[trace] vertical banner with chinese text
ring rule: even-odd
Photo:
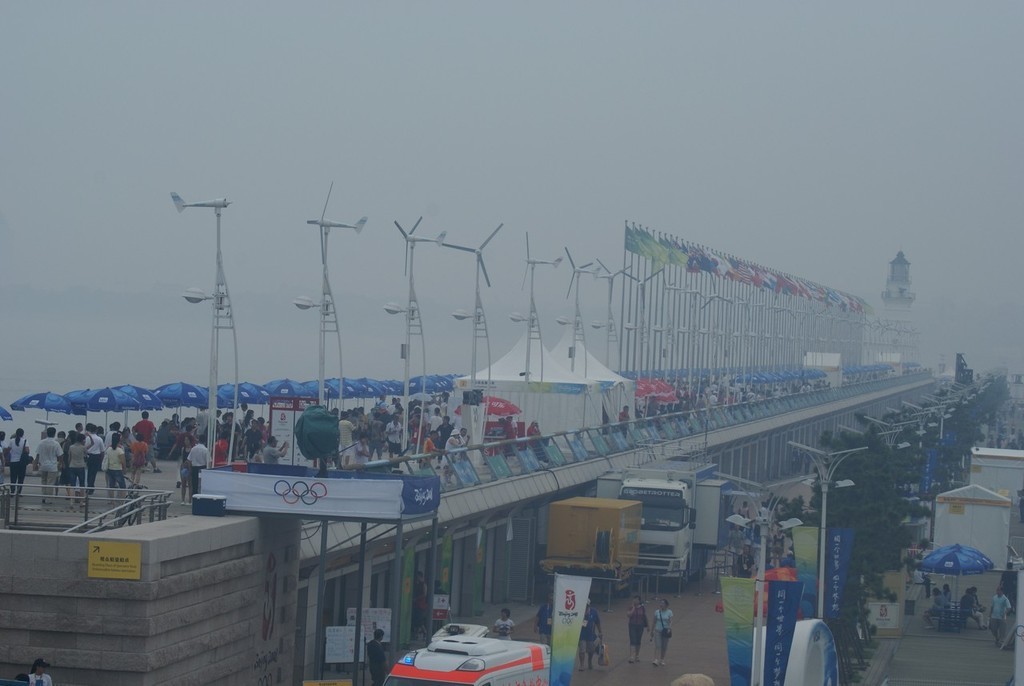
[[[852,528],[829,528],[827,532],[826,541],[825,579],[824,584],[825,600],[824,609],[826,618],[838,618],[839,614],[851,556],[854,537],[854,532]]]
[[[786,670],[792,645],[798,609],[801,601],[803,583],[792,581],[772,581],[768,593],[768,605],[765,637],[764,684],[768,686],[783,686],[786,682]]]
[[[592,579],[588,577],[555,574],[552,610],[552,638],[550,683],[554,685],[569,686],[574,670],[579,641]]]
[[[731,686],[748,686],[751,682],[753,635],[754,594],[755,580],[732,577],[722,577],[721,581],[724,618]]]
[[[448,531],[445,535],[442,541],[440,557],[440,567],[438,577],[440,584],[440,590],[442,594],[451,594],[451,580],[453,553],[453,539],[452,532]]]
[[[803,585],[803,597],[801,603],[801,610],[804,618],[815,616],[817,605],[817,593],[819,589],[818,570],[818,543],[819,531],[818,527],[798,526],[791,529],[792,533],[795,560],[797,572],[797,578]]]

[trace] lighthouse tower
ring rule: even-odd
[[[910,309],[916,296],[910,289],[911,282],[910,273],[910,263],[906,258],[901,249],[889,264],[889,272],[885,289],[881,295],[885,308],[886,318],[898,320],[905,319],[909,320]]]
[[[875,335],[873,357],[879,362],[893,364],[899,370],[908,362],[916,362],[918,357],[919,333],[914,325],[911,307],[917,295],[911,290],[910,264],[901,249],[894,259],[890,261],[885,290],[881,294],[883,305],[883,318],[874,323]]]

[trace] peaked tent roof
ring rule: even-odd
[[[635,383],[615,373],[603,364],[586,349],[584,345],[577,344],[575,352],[576,366],[576,373],[581,374],[585,371],[585,377],[592,380],[607,383],[616,384],[621,383],[628,386]],[[573,346],[573,328],[565,327],[561,338],[550,351],[556,360],[569,360],[569,348]],[[585,365],[581,362],[585,359]]]
[[[509,382],[526,383],[525,370],[527,345],[530,344],[530,384],[543,383],[556,385],[549,392],[579,393],[598,384],[595,380],[587,378],[564,367],[551,352],[547,351],[537,340],[528,340],[528,334],[524,334],[509,352],[491,364],[489,374],[492,385],[501,384],[507,387]],[[477,385],[485,385],[488,378],[488,368],[476,372]],[[468,381],[469,376],[459,378],[460,383]],[[466,387],[467,383],[462,383],[459,387]]]
[[[936,497],[937,501],[950,500],[973,500],[981,502],[989,502],[1001,504],[1006,504],[1010,502],[1009,498],[992,491],[980,485],[974,484],[970,484],[965,486],[942,493]]]

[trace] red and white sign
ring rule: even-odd
[[[281,397],[270,397],[269,401],[270,407],[270,434],[276,437],[278,446],[282,446],[287,442],[287,451],[281,460],[281,464],[288,464],[312,467],[313,463],[302,455],[294,439],[294,425],[301,414],[307,407],[317,404],[317,399],[313,398]]]

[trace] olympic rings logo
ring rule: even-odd
[[[327,490],[326,485],[321,482],[314,482],[311,484],[301,481],[297,481],[293,484],[283,479],[277,481],[274,486],[274,493],[282,497],[286,504],[292,505],[301,502],[307,505],[315,505],[319,500],[327,495]]]

